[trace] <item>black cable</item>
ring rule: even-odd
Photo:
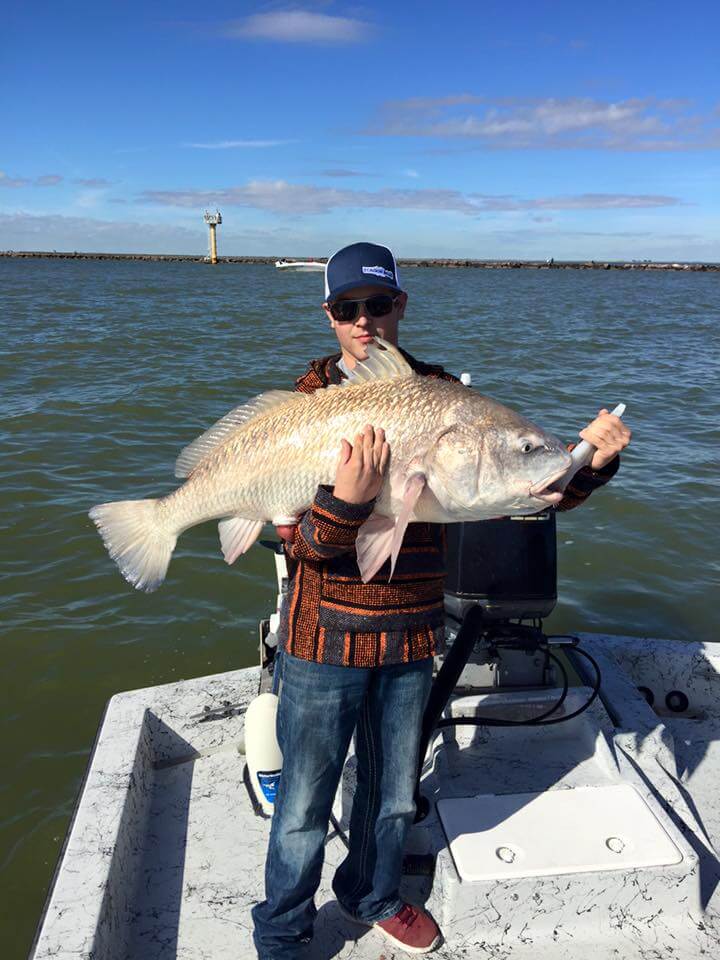
[[[569,691],[569,677],[563,664],[554,654],[547,650],[546,655],[555,662],[560,669],[563,677],[563,690],[559,698],[550,709],[529,720],[516,720],[492,718],[472,717],[444,718],[438,722],[437,728],[459,725],[496,726],[528,726],[542,724],[545,718],[556,712],[564,703]],[[566,719],[566,717],[558,718],[553,722]]]
[[[541,725],[548,725],[560,722],[565,722],[578,716],[587,710],[599,694],[601,683],[601,673],[600,668],[597,662],[589,653],[574,644],[572,648],[574,652],[579,654],[587,659],[593,666],[595,673],[595,678],[591,694],[587,701],[579,708],[573,712],[562,717],[549,719],[542,722]],[[578,641],[578,638],[569,638]],[[559,639],[563,637],[558,636]]]
[[[591,695],[584,705],[572,713],[560,718],[551,719],[544,722],[547,725],[572,719],[578,716],[589,708],[599,694],[601,683],[601,673],[599,665],[595,659],[586,651],[575,645],[572,651],[586,658],[591,664],[595,672],[595,679]]]
[[[458,725],[493,726],[542,726],[566,722],[578,716],[587,710],[598,696],[601,684],[601,673],[598,663],[590,654],[573,644],[573,650],[588,660],[593,666],[595,673],[595,679],[590,697],[581,707],[569,714],[559,717],[544,719],[557,710],[564,700],[568,689],[568,677],[564,666],[554,655],[547,651],[548,655],[559,665],[564,677],[564,695],[557,702],[551,710],[527,721],[499,720],[496,718],[468,717],[450,718],[443,719],[437,724],[437,728]],[[552,639],[562,639],[566,636],[577,643],[578,638],[567,635],[558,635]]]
[[[347,849],[349,849],[349,841],[347,836],[341,827],[334,814],[332,812],[330,815],[330,822],[338,836]]]
[[[565,701],[569,691],[569,677],[564,665],[549,649],[545,650],[546,656],[553,660],[560,669],[563,676],[563,690],[561,696],[549,710],[528,721],[499,720],[495,718],[469,717],[447,718],[437,723],[437,728],[459,725],[492,726],[542,726],[565,722],[578,716],[588,709],[599,693],[601,682],[601,672],[597,661],[588,653],[577,646],[579,638],[568,635],[554,635],[552,639],[566,639],[574,641],[571,645],[574,651],[587,659],[595,670],[595,679],[591,695],[583,705],[572,713],[559,717],[551,718],[551,714],[557,711]],[[330,813],[330,822],[341,842],[349,849],[349,840],[333,813]],[[421,873],[427,873],[426,864]]]

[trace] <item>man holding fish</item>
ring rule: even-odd
[[[406,301],[392,253],[383,246],[361,243],[340,250],[327,264],[324,308],[341,346],[340,353],[311,363],[294,392],[271,390],[233,409],[181,451],[174,472],[184,482],[165,497],[98,504],[89,513],[123,576],[138,589],[152,592],[163,583],[177,540],[184,530],[211,519],[217,520],[223,556],[231,564],[252,546],[266,522],[273,521],[287,539],[290,581],[280,620],[278,735],[283,764],[266,865],[266,900],[254,908],[255,940],[261,960],[297,958],[312,930],[326,832],[333,800],[354,730],[358,778],[351,817],[349,853],[335,874],[334,887],[341,908],[355,920],[373,926],[403,950],[422,954],[435,948],[441,936],[429,913],[401,901],[398,891],[404,841],[414,813],[412,798],[421,719],[431,680],[433,653],[443,637],[444,523],[533,514],[550,505],[571,510],[614,474],[631,432],[606,409],[579,435],[590,443],[591,462],[569,478],[575,465],[565,445],[521,415],[465,386],[439,367],[419,362],[396,346]]]
[[[564,446],[529,422],[486,398],[475,400],[441,367],[422,363],[398,348],[398,330],[407,302],[391,251],[380,245],[359,242],[337,252],[327,264],[324,309],[338,340],[341,353],[313,362],[295,387],[304,394],[336,388],[340,448],[332,484],[320,484],[310,507],[293,523],[273,519],[286,544],[290,581],[281,614],[278,674],[280,689],[277,729],[283,761],[266,865],[266,900],[253,909],[259,960],[292,960],[305,955],[303,945],[311,938],[329,816],[351,738],[356,733],[357,783],[350,823],[349,849],[332,885],[341,910],[356,922],[373,927],[399,948],[413,954],[433,951],[442,939],[438,927],[427,911],[402,901],[399,895],[404,842],[414,815],[413,793],[422,716],[430,686],[435,649],[441,642],[443,626],[444,521],[536,512],[549,505],[571,510],[614,475],[631,431],[605,409],[579,434],[596,448],[590,465],[577,472],[563,492],[552,487],[567,471],[570,459]],[[390,431],[391,413],[347,437],[342,435],[343,382],[374,379],[378,397],[393,377],[400,392],[389,411],[421,410],[418,391],[435,385],[432,426],[416,432],[411,450],[400,429],[391,452],[384,430]],[[378,339],[389,354],[381,357]]]

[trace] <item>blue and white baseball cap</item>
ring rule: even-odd
[[[385,246],[364,242],[359,242],[345,247],[333,254],[326,264],[325,273],[325,300],[329,303],[347,291],[360,286],[376,286],[397,293],[402,292],[398,275],[397,266],[393,253]]]

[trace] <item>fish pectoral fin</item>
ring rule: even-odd
[[[395,522],[391,550],[391,570],[389,580],[391,580],[395,565],[409,521],[417,502],[427,483],[426,474],[417,472],[410,475],[406,480],[401,511]]]
[[[220,521],[218,525],[223,556],[228,564],[232,564],[239,556],[247,551],[252,546],[262,530],[263,521],[238,517],[231,517]]]
[[[372,513],[359,529],[356,540],[356,547],[357,561],[363,582],[368,583],[391,554],[395,529],[395,519]]]
[[[360,527],[356,540],[356,548],[357,560],[363,582],[368,582],[377,572],[386,560],[391,558],[391,566],[388,582],[391,580],[407,527],[418,499],[425,488],[427,481],[425,474],[421,472],[414,472],[405,481],[401,511],[397,518],[387,517],[374,513]]]

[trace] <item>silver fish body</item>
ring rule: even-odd
[[[562,443],[510,409],[459,384],[415,374],[395,348],[381,341],[368,345],[368,360],[357,366],[347,382],[308,394],[273,391],[235,410],[190,445],[178,458],[175,475],[188,478],[182,486],[160,500],[130,501],[96,506],[90,513],[123,575],[139,589],[153,590],[163,581],[177,537],[190,526],[218,518],[224,556],[229,563],[251,546],[265,522],[286,522],[308,510],[319,484],[333,484],[343,436],[352,442],[368,423],[384,429],[391,449],[390,465],[370,521],[358,539],[358,558],[364,579],[369,579],[388,556],[397,554],[408,521],[450,522],[535,513],[562,496],[546,489],[567,471],[571,460]]]

